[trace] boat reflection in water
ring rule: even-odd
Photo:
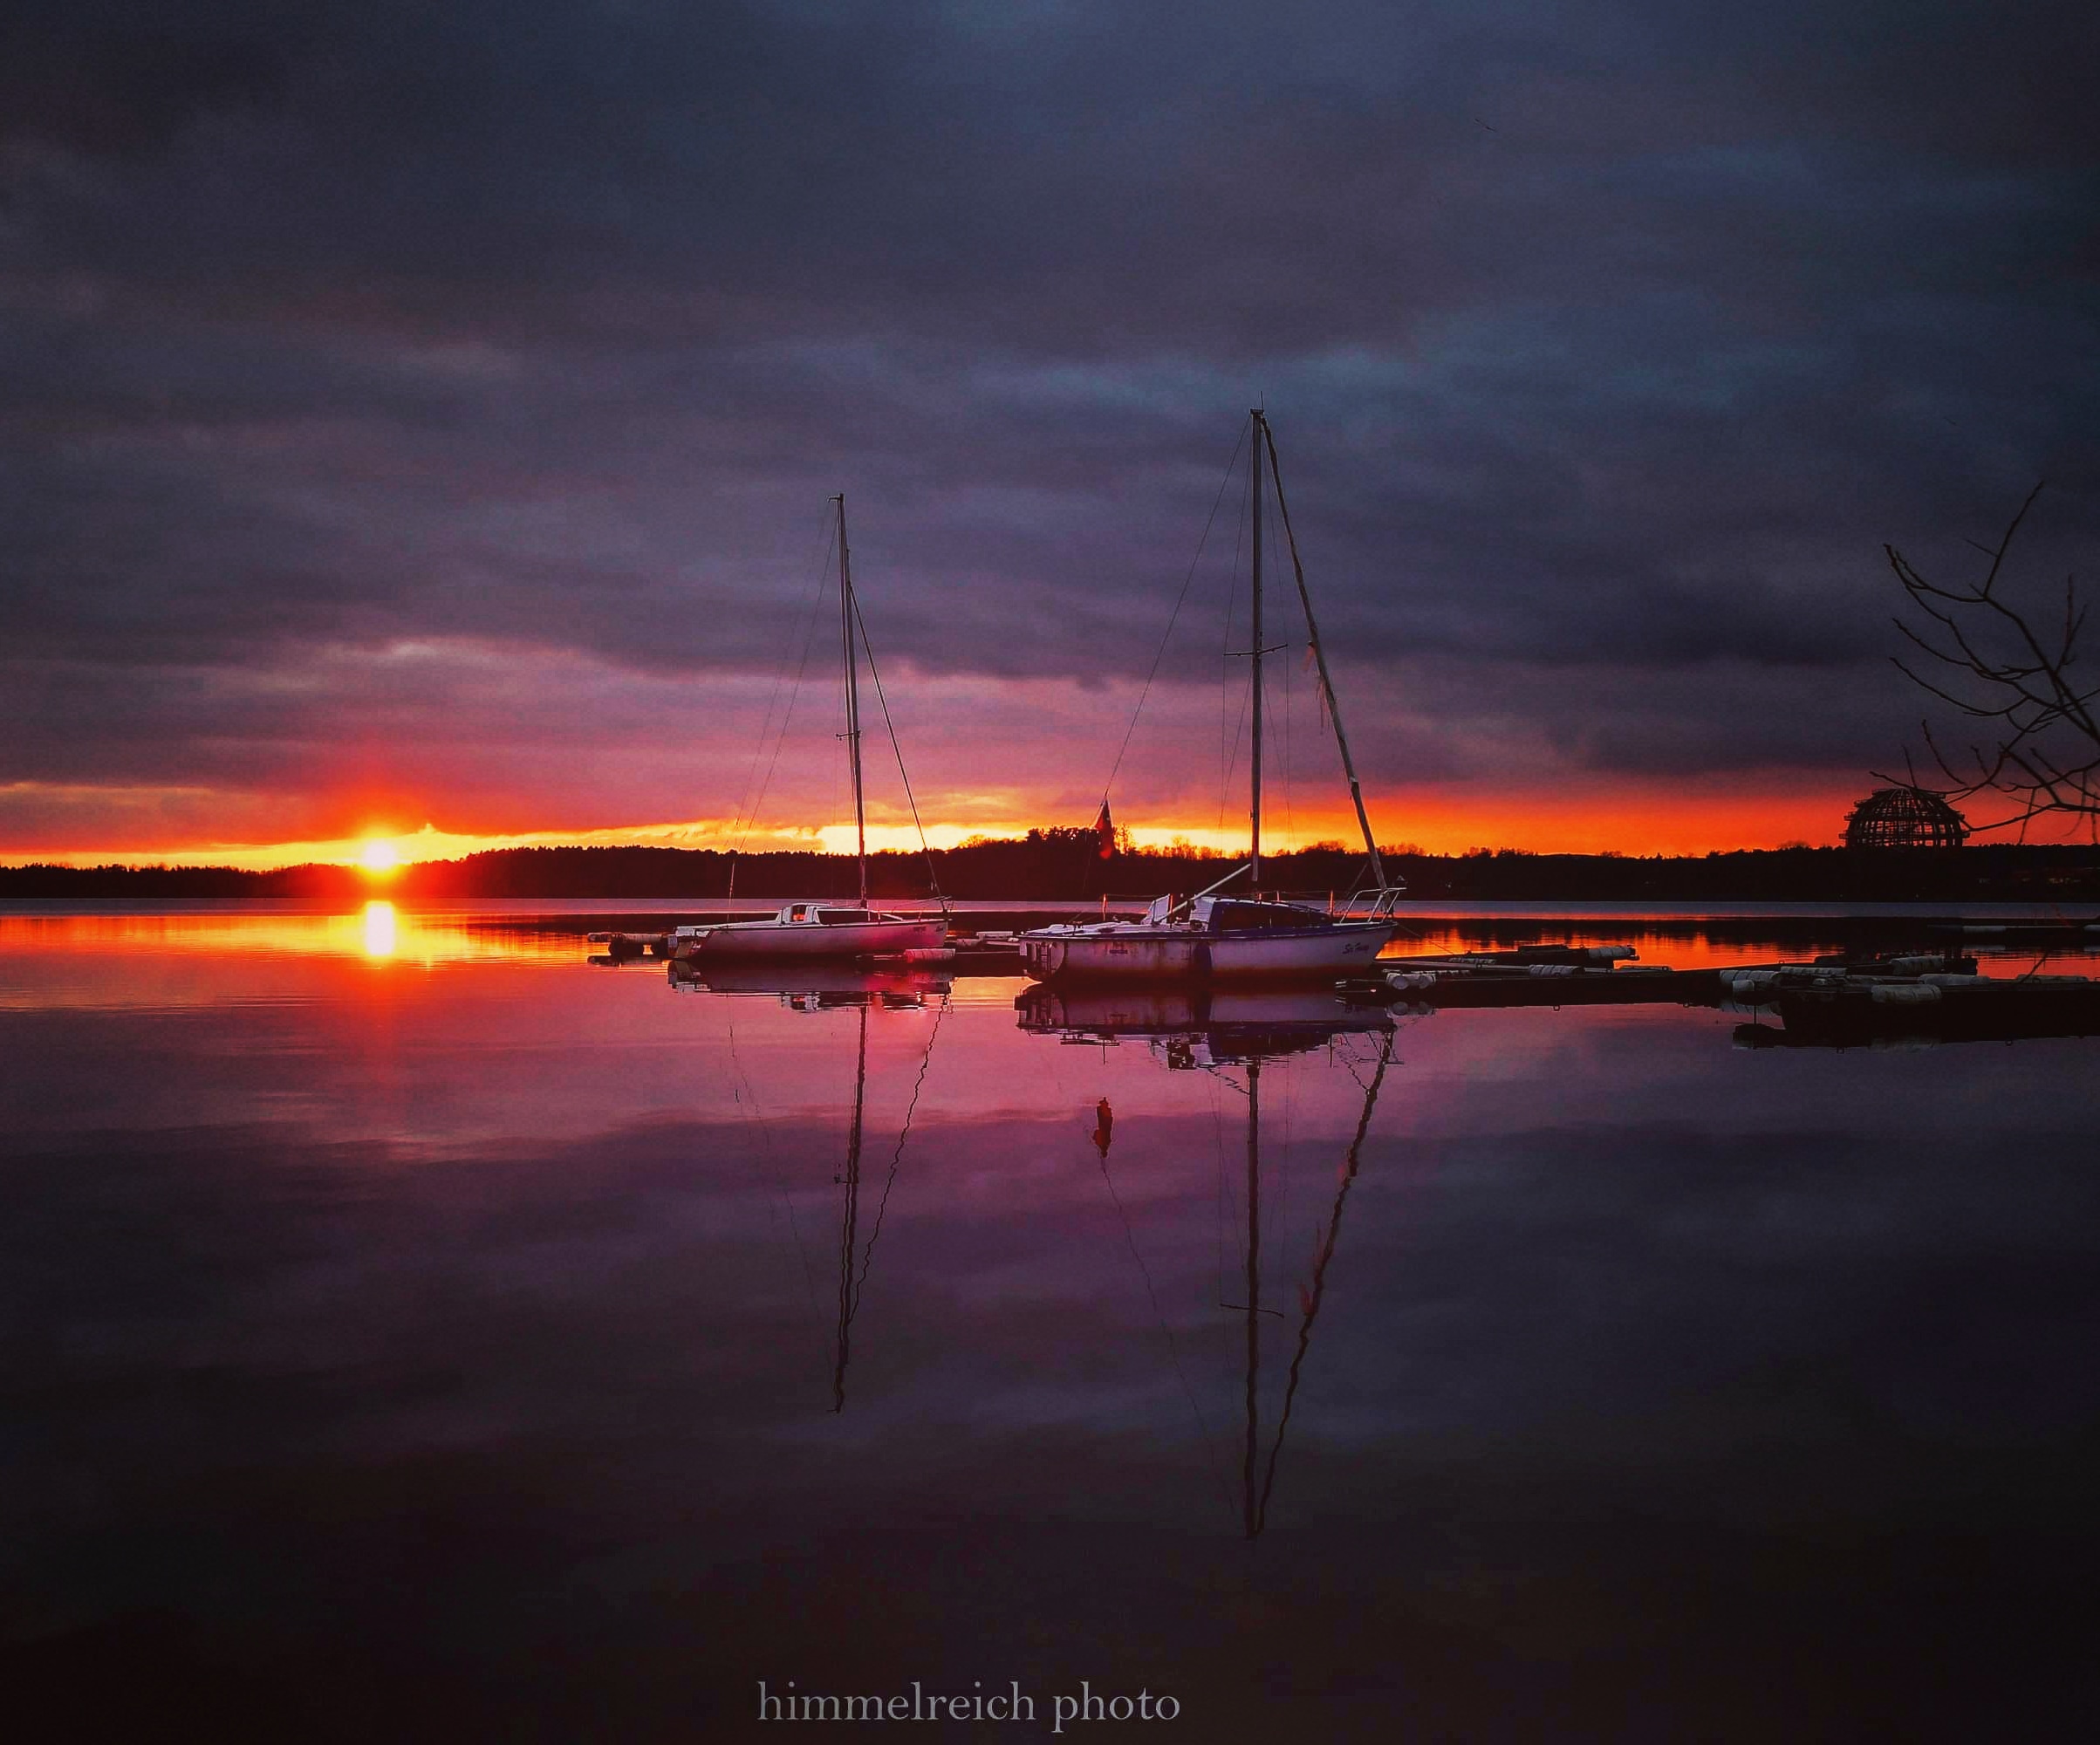
[[[1144,1040],[1171,1071],[1206,1071],[1239,1091],[1245,1098],[1245,1236],[1242,1303],[1219,1305],[1244,1317],[1245,1356],[1244,1429],[1240,1484],[1242,1531],[1250,1541],[1263,1532],[1279,1461],[1321,1310],[1350,1194],[1358,1179],[1364,1146],[1392,1057],[1396,1030],[1389,1010],[1351,1007],[1333,995],[1318,991],[1090,990],[1068,992],[1037,985],[1016,1001],[1022,1029],[1079,1044]],[[1310,1269],[1297,1292],[1298,1324],[1280,1408],[1264,1455],[1260,1393],[1262,1317],[1284,1317],[1263,1303],[1262,1255],[1262,1073],[1264,1062],[1316,1051],[1347,1037],[1372,1045],[1357,1076],[1364,1096],[1352,1135],[1339,1165],[1335,1193],[1317,1233]],[[1105,1099],[1093,1138],[1108,1180],[1112,1113]]]
[[[1077,1044],[1127,1039],[1150,1042],[1172,1068],[1183,1069],[1314,1051],[1342,1035],[1376,1035],[1393,1030],[1392,1009],[1378,1006],[1351,1006],[1327,989],[1221,989],[1132,985],[1053,986],[1033,985],[1016,997],[1021,1029]]]
[[[948,977],[910,970],[863,971],[845,964],[771,962],[714,963],[674,959],[666,966],[671,987],[684,992],[771,996],[788,1009],[825,1010],[871,1005],[885,1009],[923,1009],[929,996],[947,996],[952,985]]]
[[[672,960],[666,968],[672,988],[687,992],[772,996],[784,1009],[804,1012],[852,1009],[857,1016],[854,1086],[842,1167],[832,1180],[841,1190],[831,1394],[833,1413],[845,1411],[852,1329],[892,1190],[897,1183],[919,1102],[947,1007],[947,980],[911,972],[862,972],[843,965],[818,963],[723,965]],[[868,1015],[871,1010],[926,1010],[930,997],[939,1002],[865,1239],[861,1236],[861,1194],[868,1070]]]

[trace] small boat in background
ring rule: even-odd
[[[785,906],[773,917],[752,920],[681,927],[671,930],[671,955],[675,961],[702,958],[711,962],[725,959],[852,958],[941,949],[947,934],[942,918],[913,917],[876,911],[863,907],[797,901]]]
[[[865,640],[851,577],[843,492],[835,497],[847,732],[858,861],[858,901],[853,905],[821,900],[790,902],[770,918],[676,927],[668,934],[668,955],[678,961],[775,959],[850,959],[939,950],[947,935],[946,915],[907,916],[870,909],[858,680],[858,645]]]

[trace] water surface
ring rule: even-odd
[[[0,1661],[8,1697],[99,1736],[154,1737],[176,1711],[222,1738],[763,1738],[756,1693],[1027,1692],[1040,1718],[977,1731],[1049,1738],[1058,1694],[1170,1694],[1186,1739],[1857,1737],[2042,1730],[2093,1707],[2100,1304],[2099,1043],[2069,1040],[1830,1051],[1734,1047],[1740,1015],[1673,1006],[1374,1014],[1310,998],[1023,1003],[1023,982],[812,975],[735,992],[674,984],[659,965],[592,968],[577,939],[444,914],[226,912],[0,917]],[[1786,956],[1798,945],[1679,914],[1657,920],[1643,956],[1682,963]]]

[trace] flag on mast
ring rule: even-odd
[[[1093,827],[1097,838],[1098,858],[1105,860],[1111,859],[1115,850],[1116,837],[1108,804],[1105,799]]]

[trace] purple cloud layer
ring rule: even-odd
[[[1327,633],[1351,670],[1374,781],[1488,776],[1514,742],[1546,748],[1510,779],[1652,780],[1886,767],[1919,710],[1885,663],[1894,592],[1879,543],[1955,574],[2039,476],[2052,481],[2021,555],[2022,582],[2056,585],[2100,526],[2095,25],[2084,8],[1357,7],[1161,12],[1077,5],[312,9],[50,7],[14,24],[0,99],[0,842],[49,838],[52,789],[185,784],[270,807],[407,788],[480,820],[640,804],[653,745],[680,803],[639,817],[726,814],[749,757],[749,700],[797,640],[821,558],[824,496],[847,490],[871,622],[901,685],[1034,684],[1035,718],[956,731],[944,790],[984,786],[971,746],[1045,797],[1106,772],[1058,769],[1043,747],[1113,740],[1123,717],[1098,700],[1143,676],[1248,404],[1269,407]],[[1165,668],[1193,714],[1218,667],[1214,590]],[[434,690],[403,698],[400,649],[429,650]],[[610,784],[578,775],[601,749],[623,764]],[[513,680],[460,680],[498,650]]]

